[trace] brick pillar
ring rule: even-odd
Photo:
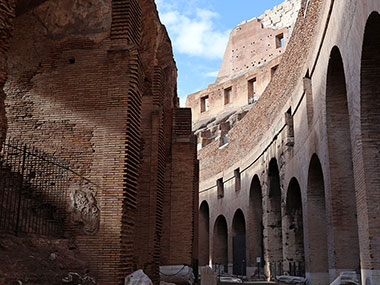
[[[194,168],[195,162],[196,143],[191,131],[191,110],[188,108],[181,109],[175,109],[172,146],[171,192],[169,197],[171,207],[169,225],[170,223],[169,232],[165,234],[164,239],[170,239],[170,245],[169,253],[162,263],[162,265],[176,265],[185,264],[191,267],[193,259],[197,259],[197,247],[194,229],[198,226],[198,220],[197,215],[194,211],[198,209],[197,172],[197,163]]]
[[[5,95],[3,88],[7,78],[7,51],[9,47],[9,39],[11,35],[12,29],[12,21],[15,16],[15,1],[0,0],[0,56],[0,146],[5,139],[7,127],[7,122],[5,112],[5,107],[4,103]]]

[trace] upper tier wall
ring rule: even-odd
[[[240,24],[231,32],[230,37],[218,75],[217,82],[233,74],[241,72],[253,67],[263,64],[268,61],[283,53],[291,35],[291,31],[295,23],[300,6],[301,0],[289,0],[277,6],[272,10],[268,10],[261,16],[244,22]],[[279,48],[276,37],[281,35],[283,33],[284,42],[284,46]]]
[[[308,57],[311,48],[317,25],[320,11],[322,5],[320,0],[311,1],[308,9],[306,18],[300,16],[297,21],[292,38],[285,53],[274,77],[258,101],[247,115],[229,132],[229,144],[220,150],[219,142],[215,141],[205,147],[199,151],[198,156],[200,163],[200,180],[201,182],[229,168],[241,160],[244,160],[254,147],[259,153],[261,144],[272,139],[271,137],[266,138],[267,132],[283,122],[284,118],[283,110],[297,86],[302,82],[304,66]],[[303,9],[299,12],[303,14]]]

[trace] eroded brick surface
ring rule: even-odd
[[[0,85],[6,107],[1,109],[1,136],[15,137],[24,142],[36,146],[59,157],[69,159],[71,168],[92,183],[90,187],[100,211],[100,228],[94,235],[85,235],[80,225],[74,225],[66,218],[66,235],[75,239],[82,255],[89,262],[91,269],[97,276],[100,284],[119,284],[128,273],[143,268],[155,284],[159,283],[159,265],[185,264],[191,266],[197,254],[197,241],[195,237],[198,219],[194,210],[197,206],[197,168],[195,144],[191,132],[191,111],[179,109],[176,94],[176,68],[166,30],[159,21],[154,2],[150,0],[96,0],[86,1],[67,0],[63,1],[39,1],[31,4],[27,1],[0,1],[1,16],[0,49]],[[177,175],[176,170],[186,171],[186,176]],[[164,216],[169,211],[171,216]]]
[[[200,174],[200,248],[209,250],[208,255],[202,255],[203,264],[208,258],[216,268],[220,262],[223,268],[231,273],[236,265],[234,243],[234,216],[242,211],[246,225],[246,264],[248,277],[258,278],[259,269],[268,278],[283,271],[293,275],[294,263],[304,263],[306,275],[312,284],[329,284],[343,271],[351,270],[359,273],[362,284],[376,284],[380,282],[379,241],[377,230],[379,226],[378,197],[378,152],[379,141],[378,106],[379,58],[375,50],[379,48],[380,2],[370,0],[361,2],[304,0],[291,39],[274,75],[259,99],[242,119],[230,128],[228,135],[228,143],[222,145],[210,136],[216,123],[207,120],[195,126],[201,130],[198,136],[209,139],[199,146]],[[221,101],[224,86],[216,84],[198,94],[209,93],[211,97],[218,92]],[[222,117],[219,113],[224,107],[214,105],[217,113],[215,122]],[[223,181],[224,196],[218,195],[219,182]],[[232,89],[242,90],[237,80],[231,83]],[[236,171],[240,173],[241,181],[236,181]],[[223,117],[229,122],[231,115]],[[242,186],[237,191],[236,183]]]

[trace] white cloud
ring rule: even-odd
[[[191,5],[188,3],[186,9],[182,7],[183,12],[178,9],[177,3],[166,0],[158,0],[157,4],[159,8],[161,21],[165,24],[172,39],[175,50],[179,53],[211,59],[215,58],[222,59],[228,39],[230,30],[223,31],[216,29],[215,20],[218,16],[218,14],[209,10],[200,8],[188,9],[189,5],[192,6],[197,2],[193,1]]]
[[[180,107],[184,108],[186,104],[186,97],[179,97],[180,99]]]
[[[207,77],[217,77],[218,75],[219,70],[218,72],[218,70],[216,71],[205,73],[206,78]]]

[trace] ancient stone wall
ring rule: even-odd
[[[265,28],[280,29],[287,27],[292,31],[294,27],[294,19],[297,18],[298,13],[301,7],[302,1],[297,1],[287,0],[282,3],[276,6],[272,9],[266,10],[264,14],[258,17],[257,17]]]
[[[373,174],[378,170],[376,150],[379,143],[379,128],[374,125],[378,118],[378,90],[374,87],[379,78],[379,60],[374,52],[379,46],[380,3],[376,1],[328,1],[312,0],[303,2],[292,37],[276,72],[267,88],[253,107],[228,133],[228,144],[222,147],[215,140],[197,152],[200,163],[200,206],[209,208],[209,223],[209,257],[216,268],[220,258],[220,252],[227,248],[227,261],[223,261],[230,273],[238,261],[234,259],[233,218],[241,210],[246,220],[247,230],[246,236],[247,272],[248,277],[257,277],[264,272],[267,278],[279,272],[290,274],[304,274],[299,268],[305,267],[305,273],[311,284],[329,284],[343,271],[351,270],[361,275],[361,283],[366,284],[376,284],[380,282],[378,254],[374,249],[379,247],[379,239],[375,229],[379,227],[377,205],[380,199],[373,189],[378,185],[378,175]],[[227,239],[220,244],[220,220],[226,220]],[[220,195],[218,188],[224,188],[224,194]],[[237,191],[236,183],[241,186]]]
[[[94,230],[76,215],[78,209],[73,208],[73,218],[68,217],[66,223],[66,236],[74,237],[85,259],[90,261],[91,268],[97,275],[100,284],[118,284],[129,273],[137,269],[144,269],[155,284],[159,283],[159,265],[163,264],[161,246],[162,229],[177,223],[171,218],[164,220],[162,215],[173,208],[176,215],[189,217],[177,234],[174,226],[169,240],[180,248],[186,248],[186,254],[181,255],[182,259],[171,260],[183,264],[192,265],[196,243],[193,233],[198,221],[194,209],[198,203],[194,186],[196,178],[196,160],[194,143],[191,139],[190,113],[173,120],[175,112],[180,112],[176,95],[176,69],[171,50],[171,45],[165,29],[159,21],[154,2],[150,0],[99,0],[85,1],[75,0],[55,1],[51,0],[31,6],[25,1],[9,7],[8,1],[0,1],[0,8],[7,12],[0,16],[4,29],[0,44],[1,82],[5,82],[4,91],[6,98],[6,110],[1,110],[8,120],[6,135],[43,149],[48,152],[70,160],[70,168],[90,182],[86,185],[71,184],[71,198],[86,197],[90,200],[94,199],[98,210],[93,217],[99,220],[99,227]],[[187,156],[188,178],[185,185],[180,176],[172,175],[174,154],[179,157]],[[172,141],[176,123],[185,131],[186,147],[176,148]],[[178,192],[175,197],[182,199],[164,202],[171,199],[172,191]],[[181,200],[190,202],[187,207],[178,207]],[[12,24],[10,20],[15,16],[15,6],[18,13]],[[179,253],[169,252],[173,256]]]
[[[186,106],[192,108],[194,125],[193,129],[198,135],[198,150],[212,141],[227,140],[228,132],[244,115],[252,106],[248,106],[258,100],[272,78],[285,51],[291,36],[291,32],[300,8],[300,0],[286,1],[272,10],[268,10],[264,15],[239,24],[231,33],[221,66],[216,81],[206,89],[189,95],[186,101]],[[230,121],[228,126],[217,125],[221,122]]]

